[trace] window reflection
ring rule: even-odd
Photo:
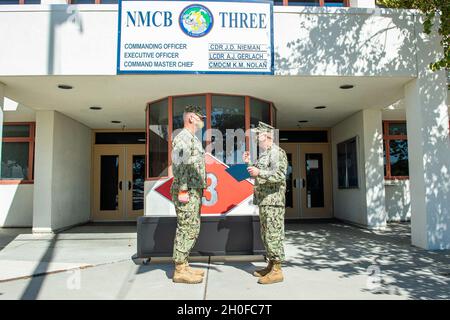
[[[144,207],[144,194],[145,164],[145,155],[133,155],[133,181],[132,204],[133,210],[142,210]]]
[[[148,171],[150,177],[154,177],[167,176],[168,174],[168,104],[168,100],[164,98],[164,100],[154,103],[149,106],[149,138],[148,136],[149,144],[149,164]]]
[[[390,123],[389,126],[389,135],[407,135],[406,121],[402,123]]]
[[[384,154],[384,162],[385,166],[384,170],[385,178],[388,179],[407,178],[409,174],[407,135],[407,126],[406,121],[384,121],[383,124]]]
[[[28,180],[28,167],[29,143],[19,142],[9,142],[7,143],[3,143],[2,147],[1,168],[1,179],[15,179]]]
[[[95,0],[72,0],[71,3],[72,4],[95,4]]]
[[[292,158],[292,154],[290,153],[286,153],[288,164],[286,178],[286,200],[285,207],[292,208],[293,208],[293,177]]]
[[[288,5],[293,6],[320,6],[320,1],[318,0],[309,0],[297,1],[289,0],[288,3]]]
[[[242,155],[246,148],[246,137],[245,133],[246,127],[246,102],[248,102],[248,113],[249,127],[256,127],[259,121],[274,125],[276,110],[271,102],[266,102],[253,97],[217,94],[200,94],[196,95],[176,96],[149,103],[147,111],[148,122],[147,135],[148,164],[147,178],[156,178],[168,175],[168,155],[169,149],[168,132],[172,132],[172,140],[184,126],[183,113],[186,105],[197,105],[201,107],[204,114],[207,113],[206,106],[208,99],[212,99],[209,113],[210,119],[205,119],[205,126],[202,131],[197,133],[199,138],[202,142],[206,152],[209,152],[228,165],[242,163]],[[248,139],[252,160],[255,161],[259,150],[256,141],[255,131],[251,129]],[[169,128],[169,113],[172,118],[172,128]],[[207,147],[206,142],[211,142]]]
[[[3,127],[3,137],[29,137],[30,135],[30,129],[29,125],[8,125]]]
[[[393,176],[409,176],[408,155],[408,149],[407,140],[390,140],[389,143],[391,174]]]
[[[358,188],[357,153],[357,146],[356,137],[341,143],[337,144],[338,178],[338,188]]]
[[[250,127],[253,128],[258,126],[259,121],[261,121],[265,123],[270,124],[270,103],[265,102],[257,99],[251,98],[250,101]]]
[[[329,7],[343,7],[345,5],[343,0],[325,0],[324,6]]]
[[[118,155],[102,155],[100,161],[100,181],[101,179],[100,188],[100,210],[104,211],[107,210],[117,210],[119,205],[118,194],[118,187],[119,179],[118,175],[119,157]]]
[[[184,123],[183,116],[184,110],[187,105],[192,105],[201,106],[203,114],[206,114],[206,95],[200,95],[198,96],[189,96],[173,97],[173,137],[175,137],[178,132],[184,127]],[[196,132],[196,135],[199,140],[203,142],[203,148],[206,144],[205,138],[206,126],[206,122],[204,128],[200,131]]]
[[[228,96],[212,95],[211,126],[212,129],[216,129],[221,132],[223,143],[220,147],[219,143],[215,143],[215,135],[213,131],[212,137],[213,155],[228,165],[234,164],[242,162],[242,156],[245,149],[245,98],[240,96]]]

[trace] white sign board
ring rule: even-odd
[[[119,16],[117,74],[136,73],[218,73],[273,74],[273,3],[268,1],[150,1],[120,0],[119,5]]]

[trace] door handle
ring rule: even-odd
[[[294,180],[294,188],[298,188],[298,180],[296,177]]]
[[[131,181],[128,181],[128,190],[131,190]]]
[[[306,186],[306,180],[303,178],[301,178],[301,188],[305,188]]]
[[[119,184],[119,190],[122,190],[122,181],[120,181]]]

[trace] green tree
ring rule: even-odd
[[[450,0],[377,0],[377,4],[387,7],[392,8],[417,9],[425,15],[424,28],[425,33],[430,34],[432,30],[434,20],[437,15],[441,21],[438,29],[439,34],[442,36],[441,44],[444,49],[444,54],[443,58],[430,64],[430,68],[435,71],[441,69],[441,68],[450,69]]]

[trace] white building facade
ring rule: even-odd
[[[270,122],[280,130],[280,143],[290,156],[286,219],[335,218],[372,229],[382,228],[390,221],[411,221],[412,245],[431,250],[450,248],[450,154],[447,76],[444,70],[432,72],[428,66],[443,55],[438,34],[424,35],[420,13],[415,11],[377,8],[372,0],[331,1],[275,2],[273,6],[273,75],[233,74],[192,74],[170,73],[118,74],[118,1],[17,0],[0,5],[0,158],[2,165],[0,180],[0,227],[32,227],[34,232],[54,232],[90,221],[134,220],[141,215],[174,215],[173,209],[164,197],[165,183],[170,177],[170,141],[179,119],[179,109],[188,102],[204,105],[208,128],[228,128],[225,115],[232,115],[237,127],[247,129],[260,120]],[[252,207],[242,204],[250,198],[242,197],[239,208],[220,209],[222,214],[254,214]]]

